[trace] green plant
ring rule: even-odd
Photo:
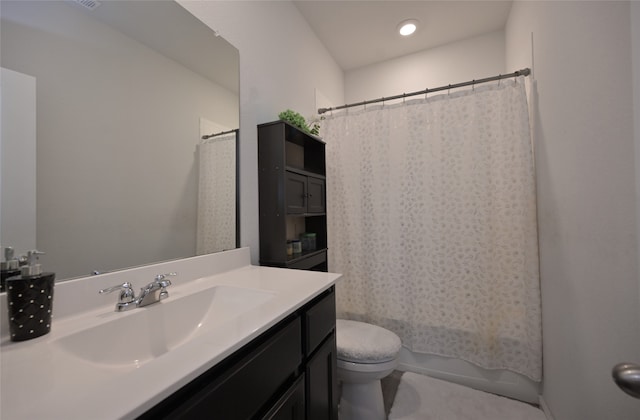
[[[305,118],[300,114],[294,111],[287,109],[279,114],[280,119],[287,122],[296,127],[308,133],[312,133],[306,122]]]

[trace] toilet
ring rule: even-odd
[[[337,375],[342,387],[342,393],[339,405],[339,420],[382,420],[386,419],[380,380],[390,374],[396,367],[398,363],[397,357],[401,348],[401,340],[395,333],[378,326],[362,322],[338,319],[336,325],[337,359]]]

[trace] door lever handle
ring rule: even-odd
[[[640,365],[632,363],[619,363],[612,368],[612,375],[615,382],[624,392],[633,397],[640,399]]]

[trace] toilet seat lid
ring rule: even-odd
[[[384,328],[374,325],[362,322],[338,319],[336,323],[337,358],[343,360],[358,363],[380,363],[395,359],[401,348],[401,340],[396,334]]]

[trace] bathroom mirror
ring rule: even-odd
[[[13,245],[19,255],[34,247],[46,253],[41,259],[44,271],[54,271],[60,280],[213,252],[238,247],[237,135],[212,138],[208,143],[224,144],[222,153],[214,152],[213,167],[207,167],[209,196],[215,208],[207,208],[199,191],[201,136],[212,132],[234,130],[239,126],[239,51],[174,1],[100,1],[84,0],[2,1],[0,5],[0,65],[3,69],[2,190],[0,240],[3,246]],[[25,142],[3,126],[16,119],[8,115],[12,102],[3,96],[10,81],[7,73],[31,80],[33,101],[35,127],[15,130],[20,134],[34,133],[32,152],[13,153],[12,141],[20,146]],[[225,243],[201,247],[197,226],[210,214],[230,236]],[[209,219],[206,235],[215,236],[218,228]],[[31,195],[35,208],[15,203]],[[5,192],[13,191],[15,200],[6,199]],[[225,193],[215,195],[220,184]],[[36,175],[24,171],[32,167]]]

